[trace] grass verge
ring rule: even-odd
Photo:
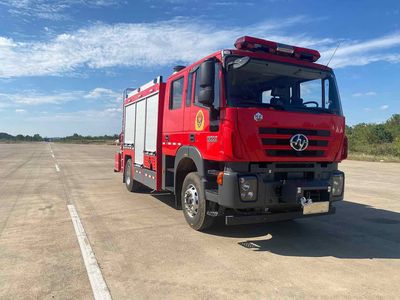
[[[349,153],[348,158],[350,160],[368,161],[377,162],[400,162],[400,157],[387,155],[372,155],[363,153],[353,152],[354,153]]]

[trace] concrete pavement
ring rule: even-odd
[[[397,298],[400,288],[400,194],[398,190],[399,164],[346,161],[340,167],[346,174],[346,201],[337,204],[337,215],[270,224],[228,227],[220,224],[207,233],[194,232],[185,222],[181,211],[174,210],[171,196],[150,193],[132,194],[127,191],[121,181],[121,174],[113,173],[113,154],[117,148],[111,146],[33,143],[29,144],[0,144],[0,298],[44,298],[91,299],[93,294],[67,205],[75,205],[105,281],[114,299],[195,298],[303,298],[318,297]]]

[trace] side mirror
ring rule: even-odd
[[[214,88],[213,86],[211,87],[200,87],[199,95],[198,97],[198,101],[205,106],[212,106],[212,105],[214,101]]]
[[[198,101],[202,104],[206,106],[211,106],[214,100],[214,92],[215,70],[215,62],[212,60],[208,60],[204,62],[200,65],[199,73],[200,71],[199,82],[200,88]]]

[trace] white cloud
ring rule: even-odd
[[[376,92],[370,91],[368,92],[361,92],[353,93],[352,96],[355,97],[376,96],[377,94]]]
[[[50,114],[36,115],[26,118],[27,121],[37,121],[49,123],[58,122],[64,122],[85,123],[101,122],[110,118],[114,121],[121,118],[121,108],[107,108],[105,109],[100,109],[82,110],[71,112],[63,112]]]
[[[16,115],[7,114],[5,118],[0,119],[1,130],[14,135],[22,133],[31,135],[37,133],[42,135],[51,137],[71,135],[77,133],[84,135],[98,135],[119,133],[121,129],[121,114],[118,110],[114,111],[110,111],[107,109],[92,109],[88,110],[82,110],[71,112],[49,112],[45,114],[39,112],[35,114],[29,112],[23,113],[15,113]]]
[[[1,37],[0,35],[0,49],[3,48],[10,48],[16,46],[16,44],[12,41],[14,40],[5,37]]]
[[[382,105],[382,107],[381,105],[379,109],[382,110],[387,110],[389,107],[389,105]]]
[[[25,105],[32,106],[47,104],[58,105],[74,101],[82,101],[82,99],[92,100],[96,100],[100,101],[104,104],[109,104],[113,105],[116,103],[120,103],[121,94],[109,89],[99,87],[89,92],[83,91],[53,91],[46,94],[31,90],[27,90],[16,93],[0,93],[0,101],[3,107],[8,107]]]
[[[360,66],[379,61],[385,61],[393,63],[400,63],[400,50],[398,49],[400,46],[400,33],[395,33],[393,34],[384,36],[364,41],[344,41],[340,42],[340,45],[331,61],[330,65],[337,68],[349,66]],[[328,60],[331,57],[337,45],[325,50],[320,54]]]
[[[303,34],[288,34],[288,28],[309,21],[304,15],[287,19],[275,20],[253,24],[243,27],[223,27],[219,25],[213,25],[200,19],[194,20],[180,17],[168,21],[149,23],[136,23],[108,25],[104,24],[98,24],[71,32],[64,33],[44,41],[20,42],[7,37],[0,37],[0,78],[27,76],[56,75],[71,75],[86,68],[97,69],[122,66],[147,68],[156,66],[160,67],[170,65],[191,63],[212,52],[224,48],[231,48],[236,38],[246,34],[290,44],[319,49],[323,49],[321,63],[326,63],[334,50],[337,41],[330,38],[316,38]],[[342,43],[330,65],[336,67],[345,67],[351,65],[363,65],[377,61],[400,62],[400,49],[395,50],[400,44],[400,33],[360,42],[348,41]]]
[[[8,93],[0,93],[0,100],[7,102],[11,104],[22,105],[31,105],[52,104],[60,104],[71,101],[75,100],[78,98],[83,96],[83,92],[55,92],[50,94],[46,94],[38,93],[34,91],[27,90],[22,92],[14,93],[6,94]]]
[[[172,65],[179,63],[190,63],[212,52],[225,47],[231,47],[236,38],[245,34],[266,37],[288,43],[299,43],[303,46],[309,46],[329,42],[329,39],[312,39],[305,36],[287,36],[278,33],[283,29],[304,21],[304,17],[297,17],[276,22],[253,24],[247,27],[241,27],[223,28],[205,24],[204,22],[179,18],[163,22],[108,25],[104,24],[96,25],[73,32],[61,34],[46,42],[37,41],[27,42],[20,42],[4,37],[0,46],[0,77],[36,76],[45,75],[57,75],[74,72],[83,66],[95,69],[119,66],[127,66],[146,67]]]
[[[53,1],[43,0],[0,0],[0,5],[8,7],[8,12],[14,15],[19,16],[27,16],[35,18],[45,19],[52,20],[58,20],[67,18],[65,11],[73,6],[82,6],[91,8],[96,7],[102,7],[114,5],[118,4],[121,1],[115,0],[57,0]]]
[[[39,133],[44,136],[61,136],[70,135],[76,132],[87,135],[109,134],[113,134],[120,131],[122,111],[121,104],[121,100],[116,101],[115,95],[119,94],[109,89],[99,87],[91,91],[76,91],[62,92],[54,91],[47,94],[35,92],[31,90],[21,91],[21,93],[0,94],[0,110],[3,115],[0,119],[0,126],[3,131],[15,134],[23,133],[28,134]],[[68,102],[69,111],[64,111],[63,104]],[[99,98],[84,98],[88,95],[99,95]],[[12,111],[16,115],[11,115]],[[91,101],[95,100],[95,104]]]
[[[105,110],[105,111],[111,113],[116,113],[114,112],[120,113],[122,110],[122,108],[108,108],[106,109]]]
[[[114,98],[117,100],[122,97],[121,93],[116,92],[110,89],[108,89],[99,87],[94,89],[85,95],[84,98],[89,99],[99,99],[110,98]]]

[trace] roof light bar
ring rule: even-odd
[[[292,46],[284,44],[277,43],[277,49],[276,47],[277,52],[281,52],[291,54],[295,53],[294,52],[294,48]]]
[[[279,43],[248,36],[244,36],[237,39],[234,45],[238,50],[257,51],[261,51],[269,53],[278,55],[295,57],[295,58],[312,62],[316,62],[320,58],[320,54],[318,51],[311,49],[298,47]]]

